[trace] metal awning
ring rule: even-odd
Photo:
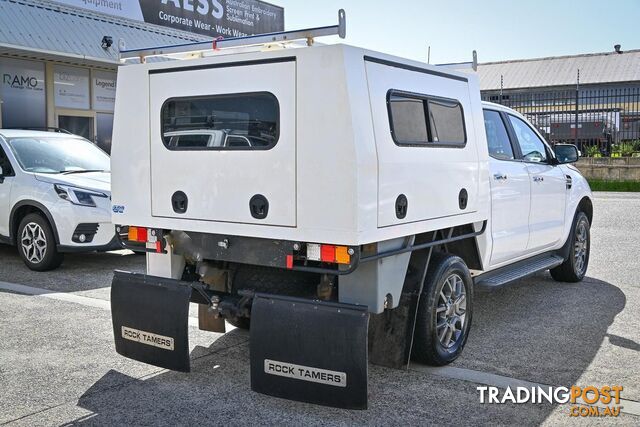
[[[29,59],[51,60],[80,65],[89,65],[97,67],[113,68],[119,64],[119,41],[122,40],[126,49],[142,48],[154,45],[171,44],[211,40],[204,36],[167,28],[160,26],[70,7],[47,0],[0,0],[0,55]],[[101,43],[103,36],[111,36],[114,44],[109,48],[102,48]]]

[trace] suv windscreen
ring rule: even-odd
[[[28,172],[51,173],[92,171],[110,171],[110,157],[89,141],[80,138],[44,137],[15,137],[7,141],[22,169]]]
[[[544,143],[529,126],[528,124],[521,119],[512,115],[508,115],[517,139],[518,143],[521,149],[523,160],[527,162],[541,163],[545,163],[547,160],[546,148]]]
[[[489,155],[499,160],[514,160],[515,158],[505,125],[499,112],[491,110],[483,110],[486,135],[487,139]]]

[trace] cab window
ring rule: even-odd
[[[540,163],[547,163],[547,155],[545,145],[544,143],[531,128],[526,122],[519,118],[509,114],[509,119],[512,125],[518,143],[522,153],[523,160],[527,162]]]
[[[483,112],[489,155],[494,158],[500,160],[514,160],[515,158],[513,150],[505,125],[499,112],[491,110],[484,110]]]

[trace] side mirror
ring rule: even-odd
[[[4,172],[2,166],[0,166],[0,184],[4,182]]]
[[[559,164],[564,164],[577,162],[579,158],[579,152],[576,146],[572,144],[556,144],[554,147],[554,151]]]

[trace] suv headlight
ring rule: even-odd
[[[94,197],[99,197],[104,198],[108,197],[106,194],[95,191],[59,184],[54,184],[54,188],[59,197],[76,205],[92,207],[96,206],[94,199]]]

